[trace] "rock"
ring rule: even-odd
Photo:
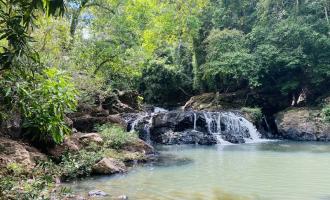
[[[79,141],[85,145],[89,145],[93,143],[100,145],[104,144],[103,143],[103,140],[101,136],[99,134],[95,133],[86,133],[88,134],[84,134],[80,136],[79,137]]]
[[[12,138],[17,138],[21,137],[22,121],[21,116],[19,111],[16,111],[14,110],[10,112],[11,114],[10,116],[6,116],[6,120],[5,118],[2,122],[0,118],[0,136],[2,132],[2,135],[10,136]]]
[[[82,147],[82,145],[80,143],[78,138],[74,136],[77,134],[74,134],[74,135],[66,137],[63,142],[47,149],[47,153],[51,156],[56,159],[60,159],[62,155],[67,152],[78,152]]]
[[[154,153],[154,149],[151,145],[140,139],[137,139],[137,140],[130,142],[126,144],[122,147],[122,150],[125,150],[131,152],[139,152],[145,154],[152,154]]]
[[[131,91],[119,91],[118,93],[118,97],[121,102],[136,110],[139,110],[139,106],[140,107],[138,98],[139,96],[138,92],[133,90],[129,90]]]
[[[102,108],[108,110],[110,114],[129,113],[133,113],[141,109],[139,108],[138,93],[135,91],[118,91],[114,93],[105,98],[103,102],[102,103]]]
[[[96,125],[101,125],[107,123],[113,123],[123,125],[121,126],[126,127],[126,124],[119,115],[111,115],[104,117],[96,117],[89,115],[84,115],[84,116],[73,118],[71,118],[73,122],[73,127],[78,130],[78,131],[87,133],[89,132],[93,132],[95,128]]]
[[[176,132],[182,131],[188,129],[192,129],[193,127],[194,118],[194,114],[195,113],[191,112],[190,112],[170,111],[172,112],[160,113],[158,114],[153,117],[153,130],[158,129],[166,127],[166,128],[171,129]]]
[[[69,152],[74,153],[72,152],[77,152],[82,149],[82,148],[90,145],[93,143],[100,146],[103,144],[103,140],[101,136],[99,134],[95,133],[86,133],[88,134],[82,133],[76,133],[74,134],[66,137],[62,143],[54,146],[47,149],[48,154],[57,159],[59,159],[65,152]]]
[[[65,195],[63,199],[62,197],[62,200],[86,200],[88,199],[84,197],[79,195],[69,194],[67,195]],[[56,200],[54,199],[58,199],[55,197],[53,198],[52,199]]]
[[[292,108],[281,112],[276,115],[276,123],[280,134],[283,138],[292,140],[303,141],[330,141],[330,124],[323,121],[321,114],[321,110],[317,108],[300,107],[302,108]]]
[[[100,190],[93,190],[89,192],[88,191],[88,196],[93,197],[102,197],[107,196],[109,195],[105,192]]]
[[[121,195],[117,197],[117,200],[128,200],[128,197],[125,195]]]
[[[154,138],[154,141],[160,144],[172,145],[175,144],[200,144],[207,145],[216,144],[216,139],[210,134],[191,130],[191,131],[178,132],[168,131],[166,133],[159,135],[159,137],[158,138]]]
[[[190,111],[186,111],[182,112],[178,111],[171,111],[166,113],[161,113],[154,116],[152,125],[150,128],[150,136],[152,141],[162,144],[202,144],[206,145],[215,144],[219,136],[223,139],[232,143],[243,143],[245,142],[244,138],[251,138],[250,131],[255,131],[248,127],[254,126],[239,112],[233,112],[235,111],[228,112],[224,111],[220,112],[211,112],[198,111],[194,112]]]
[[[29,146],[26,144],[20,142],[5,138],[0,138],[0,166],[1,168],[5,168],[8,164],[12,163],[16,163],[23,166],[26,170],[30,170],[31,169],[35,166],[37,161],[43,160],[47,160],[47,157],[36,149],[36,148]]]
[[[127,171],[125,164],[123,162],[110,158],[103,158],[102,160],[97,163],[93,166],[93,173],[96,174],[109,174],[122,173]]]
[[[191,98],[184,106],[184,110],[203,110],[214,111],[226,109],[238,109],[248,104],[250,102],[246,102],[247,98],[245,97],[248,95],[248,91],[242,91],[244,90],[240,91],[239,91],[227,93],[206,93],[199,95],[191,97]]]

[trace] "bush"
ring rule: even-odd
[[[78,152],[80,153],[74,154],[68,154],[62,157],[62,161],[59,165],[59,172],[55,172],[61,177],[66,180],[70,180],[82,177],[88,176],[91,174],[93,165],[98,161],[102,159],[102,156],[103,152],[101,151],[94,152],[90,151],[82,150]]]
[[[63,199],[71,191],[65,187],[61,187],[54,190],[55,184],[54,178],[57,174],[55,172],[60,170],[54,163],[50,162],[44,162],[46,163],[41,163],[35,167],[32,171],[28,171],[22,167],[19,163],[11,163],[4,169],[0,173],[0,199],[7,200],[14,200],[18,199],[25,200],[38,199],[42,200],[57,199]]]
[[[330,122],[330,105],[325,106],[322,110],[322,115],[324,119],[326,122]]]
[[[70,133],[71,131],[67,126],[65,122],[65,114],[74,110],[77,104],[76,98],[77,92],[73,85],[69,76],[55,68],[44,69],[41,73],[23,73],[11,71],[5,75],[4,79],[0,81],[0,94],[2,93],[4,97],[3,102],[7,104],[8,107],[19,108],[21,114],[23,119],[23,126],[28,132],[33,133],[32,139],[45,140],[50,135],[54,141],[58,143],[62,141],[64,137],[64,135]]]
[[[110,148],[119,149],[123,147],[123,145],[127,144],[127,143],[135,141],[138,137],[137,133],[133,132],[127,132],[121,127],[116,125],[112,125],[106,124],[97,128],[102,136],[105,142],[105,146]]]
[[[257,108],[244,107],[240,109],[242,110],[241,111],[248,114],[252,119],[255,122],[257,122],[261,120],[263,116],[262,111],[261,109],[256,107]]]
[[[143,69],[142,74],[140,81],[139,91],[145,99],[146,103],[162,104],[160,105],[169,104],[174,104],[181,101],[185,101],[187,97],[189,97],[191,93],[191,80],[184,73],[174,70],[173,66],[164,64],[165,63],[155,61],[147,66]]]

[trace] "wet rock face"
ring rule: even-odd
[[[320,109],[315,109],[304,107],[302,108],[294,108],[278,113],[276,117],[276,123],[280,134],[283,138],[292,140],[303,141],[330,141],[330,123],[324,122],[320,113]]]
[[[192,130],[189,131],[179,132],[168,131],[163,134],[158,135],[158,137],[154,137],[153,139],[156,143],[172,145],[177,144],[194,144],[209,145],[216,144],[217,142],[215,138],[210,134]]]
[[[150,115],[142,114],[136,117],[128,123],[128,130],[134,129],[139,132],[142,139],[149,137],[152,142],[163,144],[200,144],[209,145],[218,143],[222,140],[228,141],[232,143],[244,143],[246,138],[251,138],[250,132],[251,127],[246,126],[247,122],[253,127],[253,125],[245,119],[239,113],[227,112],[205,112],[201,111],[197,112],[189,111],[171,111],[169,112],[164,112],[155,114],[151,116]]]

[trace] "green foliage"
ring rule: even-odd
[[[62,157],[62,161],[59,165],[59,169],[60,171],[58,172],[62,179],[69,180],[88,176],[91,174],[93,165],[98,161],[102,159],[102,151],[95,152],[91,151],[81,150],[76,154],[70,154],[70,153]]]
[[[32,131],[36,129],[40,134],[41,139],[47,135],[51,135],[54,141],[58,143],[62,141],[65,135],[71,133],[71,131],[67,126],[65,122],[65,114],[74,110],[77,104],[76,99],[77,92],[74,87],[70,82],[70,78],[64,73],[59,71],[55,68],[45,69],[43,74],[35,77],[34,88],[28,85],[24,86],[21,86],[21,98],[20,102],[24,119],[24,127],[32,130]]]
[[[7,200],[17,200],[15,199],[29,200],[33,199],[48,200],[55,197],[61,199],[65,197],[70,191],[64,187],[60,187],[55,190],[53,190],[55,186],[54,179],[56,169],[59,171],[56,165],[51,162],[45,162],[41,163],[31,170],[26,170],[24,167],[17,163],[12,163],[8,165],[6,171],[0,172],[0,199]],[[30,176],[33,175],[33,178]]]
[[[202,88],[207,91],[224,91],[242,89],[251,89],[261,93],[262,95],[275,93],[282,97],[297,98],[302,91],[308,91],[316,96],[328,89],[323,86],[329,85],[329,62],[330,54],[329,19],[325,17],[329,15],[329,4],[321,1],[316,2],[304,1],[297,3],[293,1],[282,3],[278,1],[212,1],[207,8],[207,17],[201,18],[203,25],[195,42],[196,46],[198,66],[194,76],[198,78],[197,88]]]
[[[32,38],[28,35],[28,31],[33,23],[36,17],[37,13],[41,11],[49,15],[63,14],[64,10],[64,0],[39,0],[31,1],[27,0],[15,1],[3,0],[5,1],[0,1],[0,40],[7,40],[7,45],[0,47],[0,69],[8,68],[13,67],[12,65],[15,60],[20,57],[25,56],[33,60],[38,60],[38,54],[31,50],[28,43]]]
[[[114,125],[113,125],[106,124],[99,127],[98,128],[98,129],[103,138],[105,142],[105,146],[108,148],[118,149],[122,148],[125,144],[132,142],[133,142],[138,139],[138,137],[137,133],[133,132],[126,132],[122,127]]]
[[[186,75],[174,69],[171,69],[171,66],[165,64],[160,61],[155,61],[147,66],[142,73],[142,77],[140,81],[140,89],[139,89],[141,93],[144,97],[145,101],[149,103],[164,104],[169,104],[184,100],[188,96],[187,92],[190,93],[191,81]]]
[[[325,106],[322,110],[322,113],[323,117],[326,122],[330,122],[330,105]]]
[[[6,74],[4,80],[0,81],[0,91],[5,97],[4,101],[11,107],[18,107],[23,118],[23,127],[32,133],[33,139],[45,139],[50,135],[57,144],[62,141],[65,135],[70,133],[71,131],[65,123],[65,114],[74,110],[77,103],[76,98],[77,92],[74,87],[70,82],[70,78],[64,73],[54,68],[49,68],[38,74],[23,74],[27,76],[22,80],[19,73],[15,74],[11,73]]]
[[[259,122],[262,119],[263,115],[262,111],[261,109],[256,107],[257,108],[244,107],[240,109],[242,110],[241,111],[248,114],[251,118],[252,116],[252,120],[255,122]]]

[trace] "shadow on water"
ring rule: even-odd
[[[204,199],[213,200],[253,200],[249,198],[244,196],[241,196],[226,192],[222,190],[217,188],[218,189],[214,189],[212,193],[210,193],[206,198],[205,194],[196,192],[193,192],[188,194],[184,192],[177,191],[172,193],[172,196],[174,196],[179,199],[187,199],[188,196],[190,200],[206,200]],[[254,198],[252,199],[256,200],[259,198]]]
[[[260,144],[256,146],[256,150],[261,151],[277,152],[286,153],[319,153],[329,153],[330,151],[330,145],[326,143],[320,142],[285,142],[287,143],[279,142],[274,142],[272,143],[264,144]]]
[[[185,157],[179,157],[175,155],[167,153],[161,153],[160,155],[156,157],[154,161],[150,162],[148,165],[159,167],[165,167],[180,166],[187,165],[193,163],[193,160],[189,158]]]

